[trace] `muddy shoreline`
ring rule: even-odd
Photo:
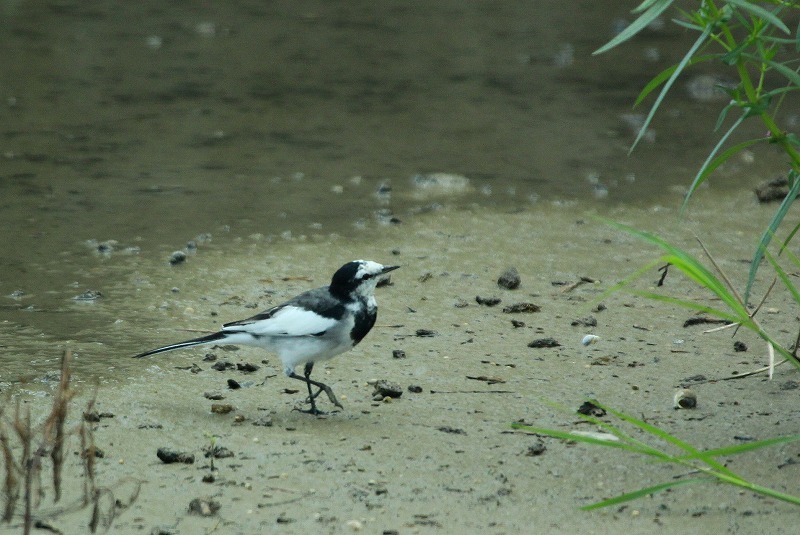
[[[367,257],[404,265],[392,277],[393,285],[378,290],[380,311],[377,328],[354,350],[319,367],[318,376],[333,387],[345,408],[318,419],[296,411],[303,394],[269,355],[253,349],[177,351],[128,366],[96,390],[96,410],[107,415],[96,423],[95,440],[106,456],[98,461],[97,479],[124,503],[138,486],[137,499],[115,519],[111,533],[523,533],[645,533],[657,528],[666,533],[793,533],[793,507],[722,485],[691,485],[615,508],[592,513],[578,512],[578,506],[685,474],[682,468],[649,464],[631,456],[511,430],[513,421],[563,429],[587,429],[572,413],[588,396],[643,417],[701,448],[794,433],[800,424],[796,408],[796,372],[783,365],[771,382],[759,375],[732,382],[718,379],[761,367],[766,351],[750,333],[703,334],[703,326],[682,326],[691,313],[619,292],[603,298],[604,310],[592,312],[600,294],[655,257],[655,250],[600,223],[578,205],[543,207],[526,213],[504,214],[488,210],[444,211],[406,221],[368,241],[342,240],[324,243],[251,244],[246,255],[233,255],[224,247],[199,254],[174,278],[183,280],[181,293],[170,293],[174,280],[159,280],[152,292],[130,298],[169,304],[149,309],[129,353],[183,337],[182,329],[202,328],[252,313],[249,303],[267,306],[316,283],[343,258]],[[749,194],[701,198],[683,223],[671,209],[625,210],[625,222],[660,232],[697,253],[692,230],[729,228]],[[795,494],[798,446],[792,443],[726,459],[727,466],[759,483]],[[739,281],[755,235],[772,212],[752,203],[753,217],[732,233],[714,231],[704,241]],[[776,295],[763,321],[792,337],[797,322],[790,302]],[[674,390],[698,374],[707,378],[693,385],[699,401],[695,410],[674,410]],[[46,520],[64,533],[84,532],[89,512],[81,509]],[[383,379],[399,384],[403,391],[399,398],[374,401],[372,381]],[[46,388],[12,394],[38,414],[49,402]],[[702,291],[671,273],[665,289],[680,296],[704,297]],[[157,456],[158,447],[194,454],[194,464],[164,464]],[[510,266],[517,267],[522,283],[516,291],[498,287],[497,278]],[[73,494],[78,491],[78,444],[71,442],[68,469]],[[190,512],[190,503],[198,497],[220,505],[209,517]],[[278,275],[299,264],[311,280],[280,281]],[[79,396],[72,417],[95,389],[78,376]],[[202,453],[212,444],[234,454],[211,462]],[[505,313],[503,306],[533,302],[540,312]],[[269,248],[271,281],[246,284],[266,277],[262,256]],[[530,341],[550,337],[561,345],[531,349]],[[235,366],[215,370],[206,353]],[[498,306],[479,305],[475,296],[500,298]],[[224,414],[212,412],[212,404],[230,404],[233,410]],[[600,341],[585,347],[580,340],[591,333]],[[654,284],[660,274],[654,270],[640,285]],[[254,372],[235,369],[244,362],[259,367]],[[597,326],[572,322],[593,315]],[[190,283],[201,286],[201,293],[183,291]],[[748,346],[747,352],[734,351],[735,340]],[[228,380],[236,380],[243,388],[230,390]],[[576,284],[584,276],[597,282]]]

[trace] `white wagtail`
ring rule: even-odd
[[[225,324],[219,332],[148,351],[135,356],[139,358],[154,354],[203,344],[220,343],[261,347],[277,354],[288,377],[304,381],[307,385],[311,407],[306,413],[322,414],[316,407],[315,399],[323,390],[335,406],[342,408],[330,387],[321,382],[309,379],[315,362],[328,359],[351,349],[363,339],[374,326],[377,316],[377,304],[374,293],[379,277],[399,267],[382,265],[373,261],[357,260],[345,264],[333,275],[330,285],[307,291],[282,304],[269,309],[247,319]],[[294,368],[304,363],[304,376],[297,375]],[[312,394],[312,385],[320,389]]]

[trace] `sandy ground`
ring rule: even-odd
[[[200,253],[186,267],[154,289],[151,307],[141,306],[152,322],[131,353],[187,337],[181,328],[211,328],[210,322],[231,321],[255,312],[241,304],[255,302],[263,309],[301,290],[321,283],[343,259],[366,257],[403,266],[379,292],[379,324],[357,349],[318,367],[315,375],[332,386],[345,408],[318,419],[294,410],[303,404],[302,385],[281,375],[273,357],[256,350],[200,349],[161,355],[124,370],[125,379],[104,384],[96,393],[96,410],[106,415],[96,425],[95,440],[106,456],[98,460],[97,479],[124,505],[138,487],[134,502],[115,517],[110,533],[422,533],[737,533],[796,533],[796,508],[721,484],[691,485],[595,513],[580,512],[578,506],[687,474],[686,468],[655,464],[625,453],[512,431],[514,421],[568,430],[590,430],[573,413],[588,396],[643,418],[700,447],[709,448],[798,432],[796,371],[783,365],[771,382],[761,375],[739,380],[716,380],[755,369],[765,363],[765,348],[750,332],[737,333],[749,351],[734,353],[730,331],[703,335],[704,326],[682,327],[690,313],[620,292],[601,299],[607,309],[593,313],[600,294],[656,256],[653,249],[592,219],[578,206],[541,206],[528,212],[505,214],[487,211],[442,212],[410,219],[366,241],[334,239],[272,244],[253,242],[237,257],[224,248]],[[723,200],[723,214],[695,209],[686,222],[676,225],[674,210],[626,210],[628,222],[663,233],[696,253],[691,230],[706,229],[705,240],[737,282],[743,278],[755,235],[772,213],[743,196]],[[731,469],[765,485],[797,495],[798,444],[793,443],[723,460]],[[777,293],[762,320],[788,342],[796,335],[796,311]],[[90,511],[81,509],[47,518],[48,524],[64,533],[85,533]],[[699,398],[696,410],[673,410],[675,388],[700,373],[709,380],[692,386]],[[315,281],[273,279],[267,298],[262,284],[236,287],[253,278],[264,281],[263,255],[275,258],[269,269],[274,275],[291,273],[291,265]],[[69,442],[66,503],[80,490],[77,438]],[[403,387],[401,398],[375,402],[371,380],[385,379]],[[672,295],[703,298],[704,293],[671,272],[664,289]],[[163,464],[155,454],[162,447],[194,454],[194,464]],[[497,277],[509,266],[517,267],[523,284],[515,291],[498,288]],[[226,362],[258,364],[257,371],[213,370],[207,352]],[[757,215],[736,234],[724,230],[744,204]],[[210,517],[189,513],[190,501],[205,497],[220,505]],[[504,314],[502,307],[527,301],[542,306],[539,313]],[[214,460],[214,471],[203,452],[212,442],[234,455]],[[44,410],[50,396],[20,396],[37,413]],[[548,336],[560,342],[559,347],[534,349],[527,343]],[[83,382],[73,416],[93,392]],[[501,298],[496,307],[478,305],[476,296]],[[156,305],[168,299],[184,313],[168,313]],[[211,413],[213,403],[233,405],[230,414]],[[187,288],[217,287],[202,300]],[[573,321],[592,315],[597,327],[574,326]],[[654,269],[637,286],[649,288],[659,275]],[[591,332],[600,342],[584,348],[580,340]],[[169,288],[183,278],[182,292],[171,295]],[[598,281],[567,288],[584,276]],[[228,389],[229,378],[241,383],[242,389]],[[17,520],[3,532],[19,532]],[[433,331],[433,336],[417,336],[420,329]],[[206,399],[210,391],[225,399]]]

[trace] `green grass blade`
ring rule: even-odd
[[[713,481],[711,478],[701,477],[696,478],[687,478],[659,484],[641,489],[612,498],[581,507],[581,510],[589,511],[623,503],[654,494],[658,492],[686,484],[699,483],[707,483]]]
[[[672,65],[661,72],[648,82],[638,95],[634,103],[633,108],[637,107],[650,93],[670,78],[677,68],[677,65]],[[687,65],[687,67],[698,63],[707,62],[716,59],[718,55],[704,55],[702,56],[697,56],[692,58]]]
[[[606,440],[594,437],[588,435],[576,434],[572,432],[538,427],[524,424],[515,423],[511,425],[513,429],[518,429],[559,439],[584,443],[589,444],[621,449],[637,453],[642,453],[629,444],[623,441]]]
[[[771,138],[766,137],[747,140],[725,150],[718,156],[712,160],[714,152],[711,153],[708,158],[701,167],[684,199],[683,203],[681,207],[681,212],[683,212],[688,202],[690,196],[702,182],[716,170],[721,165],[731,158],[734,155],[749,147],[758,143],[767,141]],[[716,151],[717,147],[713,150]]]
[[[628,153],[633,151],[646,132],[655,114],[674,83],[687,66],[698,49],[706,42],[712,31],[714,25],[709,25],[704,30],[678,64],[669,78],[664,84],[661,91],[656,99],[640,129]]]
[[[794,178],[793,183],[787,195],[776,212],[767,228],[762,235],[757,246],[750,268],[743,298],[747,304],[758,269],[765,252],[768,246],[792,204],[800,191],[800,178],[794,171],[792,175]]]
[[[633,11],[638,12],[644,10],[641,16],[640,16],[620,33],[607,43],[592,53],[594,55],[598,55],[607,51],[632,38],[651,23],[673,3],[673,0],[646,0]]]
[[[757,64],[762,62],[766,63],[775,70],[777,71],[790,81],[790,82],[796,89],[800,84],[800,75],[797,70],[793,70],[782,63],[776,62],[770,59],[764,58],[760,56],[754,56],[750,54],[743,54],[743,55]]]
[[[712,473],[713,476],[724,482],[747,489],[760,494],[771,497],[796,505],[800,505],[800,497],[791,495],[766,487],[753,483],[736,476],[731,477],[721,474]]]
[[[747,327],[750,327],[750,320],[749,316],[742,317],[732,314],[720,309],[697,303],[693,301],[686,300],[652,292],[642,291],[634,291],[635,294],[645,298],[659,301],[695,311],[695,312],[708,314],[729,322],[746,324]]]
[[[787,34],[791,34],[791,32],[784,22],[773,13],[755,4],[742,0],[726,0],[730,4],[736,6],[748,12],[755,17],[765,20],[782,31]]]
[[[793,298],[796,303],[800,303],[800,293],[787,274],[782,268],[775,258],[767,251],[765,255],[780,279],[792,295]]]
[[[705,457],[716,457],[734,455],[751,451],[757,449],[769,446],[796,441],[800,440],[800,434],[777,437],[730,446],[702,451],[697,454],[690,454],[677,457],[678,460],[686,461],[698,459],[701,460]]]
[[[722,154],[727,157],[717,162],[714,168],[709,167],[715,160],[716,155],[728,139],[747,117],[746,110],[733,124],[721,138],[712,150],[700,168],[684,198],[680,211],[681,215],[688,204],[690,198],[694,192],[705,180],[711,172],[733,154],[738,151],[731,152],[729,149]],[[741,143],[734,148],[741,147]],[[753,143],[749,143],[746,147]]]
[[[748,318],[747,309],[726,286],[693,256],[655,235],[620,223],[604,220],[610,225],[651,243],[659,247],[668,253],[661,260],[668,262],[681,271],[688,277],[709,290],[722,300],[734,313],[735,318]]]
[[[728,475],[733,476],[733,472],[729,470],[722,464],[713,458],[703,457],[702,452],[687,442],[683,441],[660,428],[627,414],[621,412],[609,407],[605,407],[596,402],[593,403],[603,408],[608,412],[628,423],[676,447],[694,455],[701,455],[700,459],[715,470]],[[672,460],[676,459],[672,456]]]

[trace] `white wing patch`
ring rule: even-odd
[[[246,323],[240,322],[223,327],[223,332],[245,332],[257,336],[294,337],[317,335],[322,333],[336,325],[337,320],[319,315],[306,309],[289,305],[280,308],[268,318],[260,319]]]

